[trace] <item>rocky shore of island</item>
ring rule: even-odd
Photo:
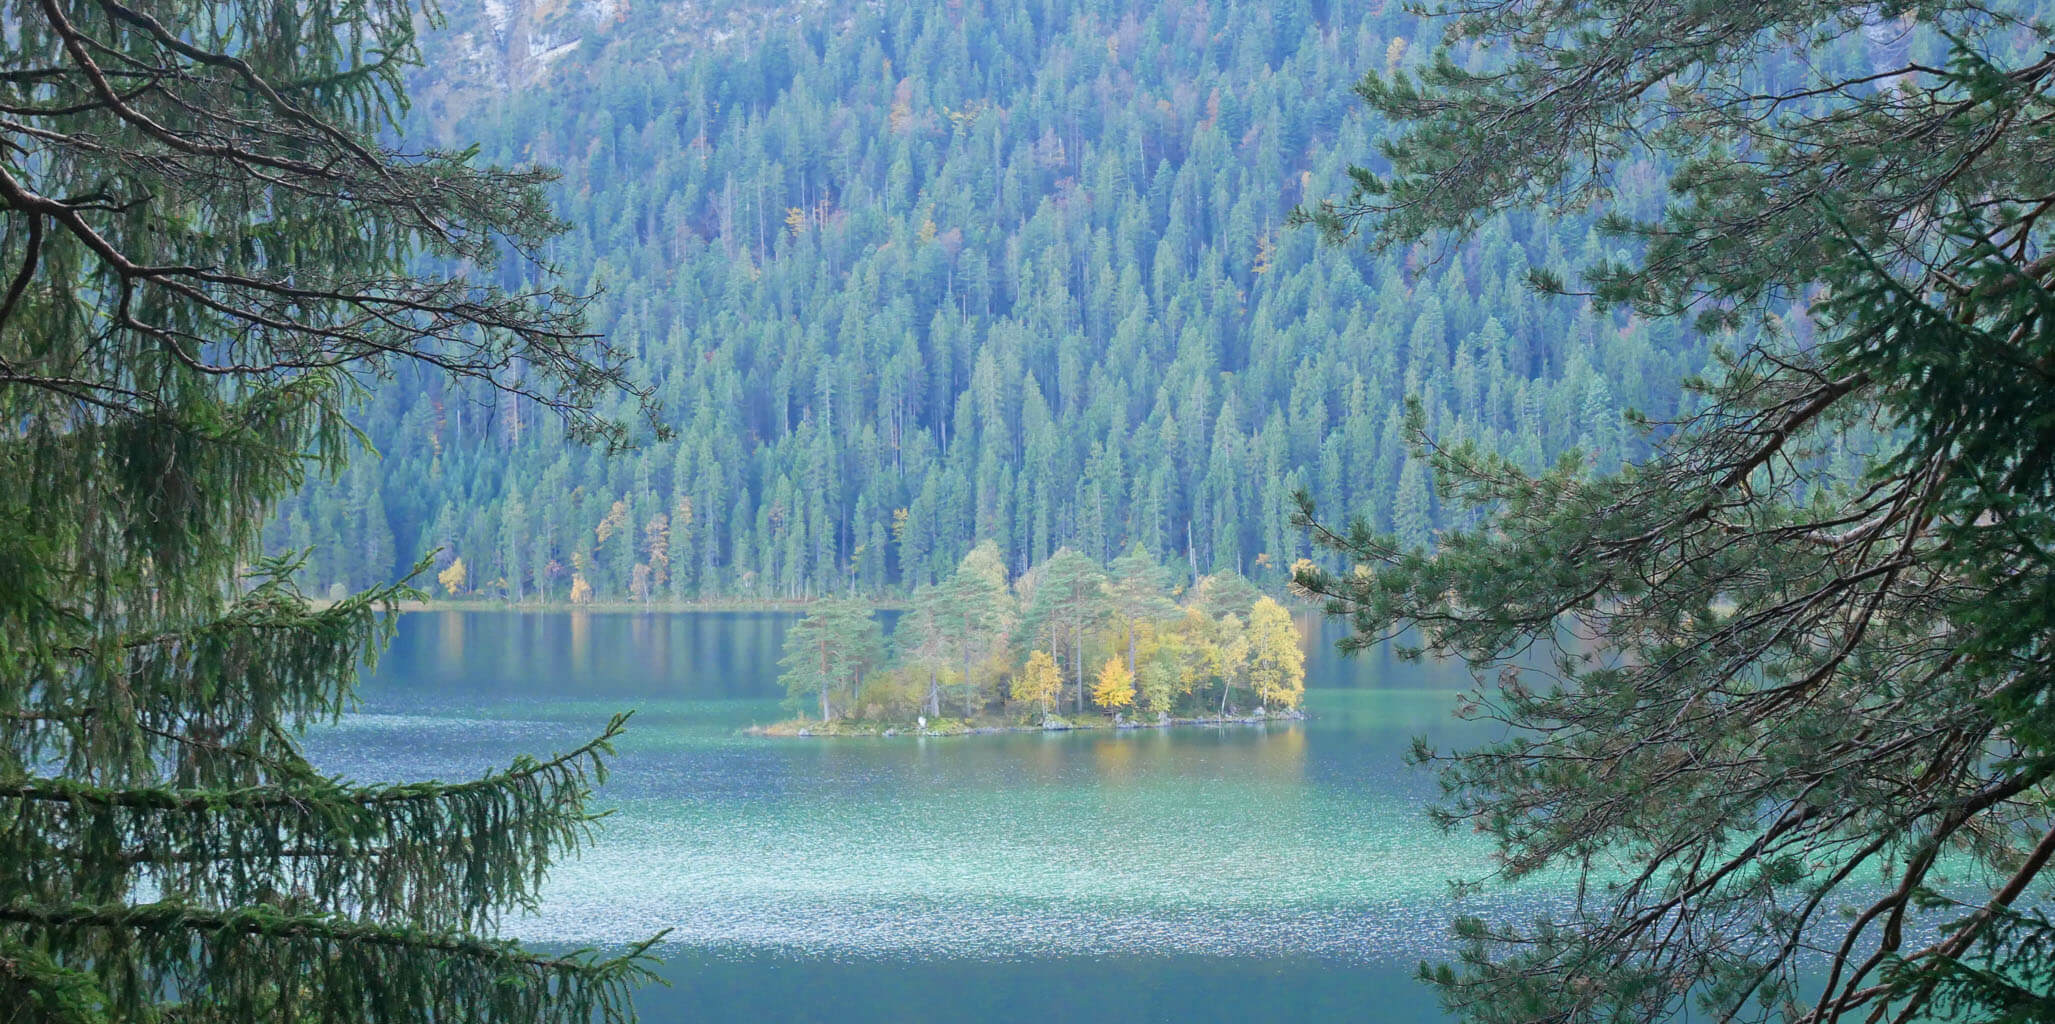
[[[964,736],[1015,733],[1157,729],[1187,726],[1256,726],[1305,720],[1305,713],[1297,709],[1257,709],[1224,714],[1177,718],[1164,713],[1152,718],[1129,718],[1122,714],[1065,716],[1047,713],[1039,722],[919,718],[912,722],[895,723],[855,720],[822,721],[797,719],[743,729],[746,735],[775,738],[873,737],[878,738]]]

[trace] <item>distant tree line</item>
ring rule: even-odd
[[[975,720],[996,716],[1033,720],[1064,712],[1186,717],[1246,709],[1296,709],[1304,693],[1303,637],[1287,609],[1232,569],[1204,577],[1193,588],[1180,587],[1177,575],[1138,545],[1105,566],[1067,547],[1011,582],[996,543],[981,542],[942,580],[918,587],[888,642],[869,604],[837,597],[818,601],[786,635],[782,680],[796,708],[821,720],[911,722],[918,716]]]
[[[554,66],[555,83],[464,113],[425,97],[417,118],[450,120],[494,161],[540,160],[564,169],[556,200],[571,229],[547,253],[576,285],[604,291],[590,322],[638,359],[676,432],[616,457],[572,445],[525,399],[448,390],[440,378],[407,370],[371,395],[362,421],[382,455],[289,500],[268,535],[274,550],[318,546],[304,576],[317,587],[384,580],[430,549],[463,562],[462,594],[513,600],[797,599],[846,592],[902,596],[945,579],[978,538],[990,539],[1014,575],[1067,547],[1103,564],[1137,542],[1195,577],[1230,570],[1275,586],[1299,557],[1325,558],[1289,520],[1295,490],[1415,543],[1472,520],[1436,495],[1434,471],[1406,445],[1403,398],[1418,396],[1429,427],[1539,470],[1573,448],[1601,470],[1643,450],[1622,412],[1673,413],[1681,378],[1704,367],[1704,345],[1688,326],[1536,295],[1526,279],[1616,256],[1585,216],[1489,216],[1466,245],[1369,253],[1320,246],[1313,233],[1285,226],[1294,203],[1341,188],[1348,160],[1383,134],[1347,95],[1364,64],[1414,66],[1418,23],[1397,4],[989,5],[922,2],[856,9],[847,28],[785,22],[750,46],[677,58],[643,51],[669,5],[641,5]],[[1632,164],[1615,181],[1620,205],[1656,210],[1662,169]]]

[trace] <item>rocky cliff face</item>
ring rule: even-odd
[[[595,60],[676,61],[706,48],[746,44],[776,22],[829,18],[833,12],[826,0],[447,0],[442,7],[443,24],[424,30],[425,65],[412,86],[416,102],[439,125],[465,113],[493,95],[526,90],[573,73]],[[838,5],[837,25],[846,24],[855,5]]]

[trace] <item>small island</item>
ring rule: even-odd
[[[1302,717],[1305,637],[1287,608],[1232,569],[1198,577],[1189,585],[1140,545],[1104,565],[1072,548],[1062,548],[1013,579],[994,542],[976,545],[943,580],[917,587],[888,639],[873,605],[856,599],[819,599],[786,635],[781,680],[799,717],[747,730],[755,735],[796,737],[934,735],[1262,723]]]

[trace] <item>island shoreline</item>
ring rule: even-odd
[[[927,738],[1009,734],[1102,731],[1113,732],[1205,726],[1249,726],[1303,722],[1309,717],[1299,709],[1285,709],[1241,715],[1182,717],[1162,717],[1154,720],[1102,719],[1095,721],[1075,721],[1052,715],[1040,723],[972,723],[957,719],[942,719],[924,728],[915,723],[846,723],[796,719],[765,725],[753,725],[741,730],[742,735],[771,739],[889,738]]]

